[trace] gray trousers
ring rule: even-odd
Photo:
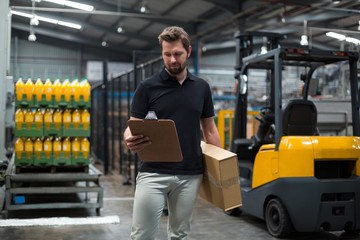
[[[174,240],[179,239],[186,240],[189,232],[192,214],[197,198],[199,189],[202,179],[202,175],[174,175],[151,173],[138,173],[133,210],[133,222],[132,226],[131,239],[142,240],[153,240],[159,228],[160,220],[166,200],[169,212],[168,221],[168,239]]]

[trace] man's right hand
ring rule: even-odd
[[[130,135],[124,138],[124,140],[126,145],[129,150],[136,153],[142,150],[143,149],[147,146],[151,144],[149,137],[141,135]]]

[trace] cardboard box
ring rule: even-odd
[[[200,196],[214,205],[226,211],[238,207],[242,206],[239,171],[237,156],[236,154],[213,145],[202,142],[201,145],[205,170],[204,173],[204,178],[200,188]]]

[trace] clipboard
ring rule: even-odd
[[[181,162],[183,158],[178,137],[175,124],[173,120],[167,119],[138,119],[134,120],[128,120],[128,125],[132,134],[136,135],[140,134],[149,137],[152,143],[139,152],[138,151],[138,155],[141,160],[145,162]]]

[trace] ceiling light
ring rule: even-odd
[[[261,48],[261,52],[259,53],[264,54],[268,52],[267,50],[267,47],[266,46],[262,46]]]
[[[31,19],[35,17],[36,17],[37,20],[59,25],[64,26],[71,28],[77,29],[81,29],[82,27],[81,25],[73,23],[50,18],[38,16],[38,15],[35,16],[35,15],[22,12],[16,11],[11,10],[11,13],[19,16],[26,17]]]
[[[263,46],[262,44],[260,54],[264,54],[268,52],[267,48],[268,38],[267,37],[263,37]]]
[[[309,44],[308,40],[308,36],[307,35],[303,35],[301,36],[300,45],[304,46],[308,46]]]
[[[350,37],[346,37],[345,41],[348,42],[352,43],[356,45],[360,45],[360,40],[355,38]]]
[[[140,12],[143,13],[148,13],[149,11],[149,9],[146,2],[144,1],[143,1],[140,8]]]
[[[360,31],[360,20],[359,22],[358,31]]]
[[[303,46],[308,46],[309,44],[307,33],[307,20],[304,20],[304,32],[302,36],[301,35],[300,45]]]
[[[35,33],[33,32],[31,32],[28,37],[28,41],[35,42],[37,38],[36,37]]]
[[[77,24],[64,21],[60,21],[60,19],[57,23],[58,25],[65,26],[71,28],[77,29],[81,29],[82,27],[81,25]]]
[[[108,44],[106,40],[103,40],[101,44],[103,47],[106,47]]]
[[[281,22],[284,23],[286,23],[286,19],[283,15],[281,18]]]
[[[334,32],[328,32],[327,31],[326,36],[331,37],[337,39],[341,41],[344,41],[355,44],[356,45],[360,45],[360,40],[352,37],[346,37],[345,35],[336,33]]]
[[[280,19],[282,23],[286,23],[286,19],[284,13],[281,13],[280,15]]]
[[[91,5],[84,4],[76,2],[65,0],[42,0],[45,1],[57,4],[74,8],[86,11],[93,11],[94,9],[95,8]]]
[[[342,41],[346,39],[346,36],[342,34],[340,34],[333,32],[328,32],[327,31],[326,36],[338,39],[338,40]]]
[[[124,29],[120,24],[117,29],[117,32],[120,33],[124,32]]]
[[[30,25],[34,26],[38,26],[39,25],[39,21],[35,15],[33,15],[30,19]]]
[[[332,0],[333,4],[338,4],[342,1],[340,0],[333,0],[333,2]]]
[[[11,14],[13,14],[24,17],[31,18],[34,16],[31,14],[26,13],[22,12],[18,12],[18,11],[11,10]]]

